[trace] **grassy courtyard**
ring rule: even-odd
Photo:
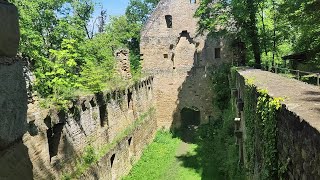
[[[153,143],[148,146],[140,160],[136,163],[128,176],[124,177],[124,180],[191,180],[206,179],[210,180],[231,179],[244,179],[240,169],[238,168],[237,147],[236,147],[231,124],[211,124],[198,127],[194,136],[192,142],[185,141],[185,134],[190,134],[190,132],[180,131],[174,135],[172,133],[164,131],[159,131]]]

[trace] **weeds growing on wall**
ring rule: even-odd
[[[113,148],[124,138],[130,134],[139,126],[146,121],[151,114],[155,113],[155,108],[151,107],[148,111],[143,114],[136,120],[135,120],[133,124],[129,126],[123,131],[118,134],[111,143],[106,144],[101,147],[100,149],[96,149],[92,146],[90,144],[85,148],[84,152],[81,157],[77,159],[77,162],[73,172],[69,173],[64,173],[62,179],[66,180],[73,179],[77,179],[89,168],[97,162],[104,156]]]
[[[273,179],[277,178],[278,172],[279,167],[277,159],[277,150],[276,143],[277,127],[276,112],[281,106],[280,101],[283,99],[279,98],[273,98],[269,96],[266,90],[259,90],[257,91],[255,86],[247,79],[246,86],[244,96],[244,101],[245,103],[244,110],[246,134],[245,147],[248,171],[251,175],[255,174],[259,174],[260,179]]]

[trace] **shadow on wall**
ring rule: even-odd
[[[33,167],[28,152],[28,148],[23,143],[22,139],[23,135],[29,131],[30,135],[34,135],[38,133],[37,128],[32,122],[27,123],[27,96],[26,83],[23,74],[23,68],[19,58],[8,58],[0,57],[0,123],[0,179],[33,179]],[[1,62],[6,62],[5,64]]]
[[[175,49],[175,53],[174,62],[175,66],[173,72],[177,78],[183,79],[183,81],[178,89],[178,96],[177,105],[173,115],[173,121],[171,125],[171,129],[182,127],[195,126],[208,123],[213,115],[214,112],[212,103],[213,93],[211,88],[212,84],[210,77],[210,72],[213,66],[221,64],[223,59],[226,59],[221,51],[220,42],[212,38],[208,37],[205,41],[203,49],[199,46],[199,43],[192,39],[188,33],[184,31],[180,35],[180,39]],[[217,43],[211,43],[215,41]]]

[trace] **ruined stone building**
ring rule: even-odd
[[[155,90],[157,110],[157,117],[158,127],[174,128],[183,125],[191,124],[196,125],[208,122],[210,118],[214,116],[212,105],[212,94],[208,71],[212,66],[221,64],[222,62],[229,61],[231,57],[227,55],[227,51],[226,41],[218,37],[212,37],[197,34],[197,19],[193,17],[196,10],[199,5],[199,0],[161,0],[149,19],[141,33],[141,59],[144,72],[155,75]]]

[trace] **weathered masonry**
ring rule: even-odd
[[[64,110],[54,109],[42,109],[37,101],[28,103],[27,83],[31,77],[23,58],[16,56],[19,43],[19,36],[18,13],[15,6],[5,1],[0,0],[0,88],[0,180],[15,179],[60,179],[66,175],[73,175],[77,172],[77,178],[84,179],[119,179],[128,173],[133,165],[140,157],[143,150],[153,139],[157,129],[155,115],[153,87],[153,77],[149,76],[130,84],[124,88],[116,88],[102,93],[75,98]],[[126,79],[131,78],[130,65],[127,60],[128,52],[124,50],[117,54],[120,75]],[[78,172],[84,165],[78,162],[87,161],[87,170]],[[97,161],[91,161],[89,157],[95,157]]]
[[[10,142],[3,144],[2,142],[0,162],[0,179],[59,179],[66,173],[73,172],[76,168],[76,161],[90,145],[98,153],[104,153],[97,166],[93,165],[89,172],[85,172],[83,177],[90,178],[94,177],[102,179],[117,179],[129,172],[132,165],[140,157],[145,146],[152,141],[156,130],[156,123],[154,115],[153,82],[153,78],[149,77],[138,82],[124,89],[115,90],[96,95],[86,96],[74,101],[67,111],[58,111],[54,109],[46,110],[38,108],[36,104],[28,104],[28,110],[25,108],[24,116],[12,116],[10,125],[1,119],[1,127],[6,126],[6,129],[1,129],[1,138]],[[15,136],[12,135],[12,129],[21,129],[20,133]],[[110,147],[108,151],[102,150],[106,147]],[[9,111],[9,107],[5,110]]]
[[[153,13],[150,17],[141,33],[141,59],[144,72],[155,75],[155,90],[158,127],[173,128],[191,124],[195,125],[208,122],[210,118],[214,116],[212,109],[212,92],[210,88],[209,69],[224,62],[231,61],[227,47],[227,41],[221,38],[197,35],[197,19],[193,17],[194,13],[199,5],[200,1],[180,0],[161,0]],[[187,114],[197,117],[195,121],[184,120]]]
[[[240,70],[237,75],[235,89],[233,89],[233,94],[237,99],[237,108],[240,115],[236,119],[236,131],[239,143],[240,161],[250,170],[248,176],[252,179],[258,179],[264,176],[265,171],[268,167],[268,163],[272,163],[274,173],[270,177],[277,179],[281,177],[284,179],[320,179],[320,112],[320,91],[318,87],[264,71],[247,69]],[[275,112],[274,124],[263,122],[261,118],[255,114],[257,103],[261,103],[263,99],[257,100],[261,95],[260,90],[267,90],[268,95],[272,99],[282,97],[283,99],[279,110]],[[267,108],[265,112],[270,112],[270,106],[263,108]],[[269,125],[275,128],[266,131]],[[268,152],[270,148],[276,150]],[[276,134],[273,137],[273,129]],[[267,155],[274,155],[273,157]]]

